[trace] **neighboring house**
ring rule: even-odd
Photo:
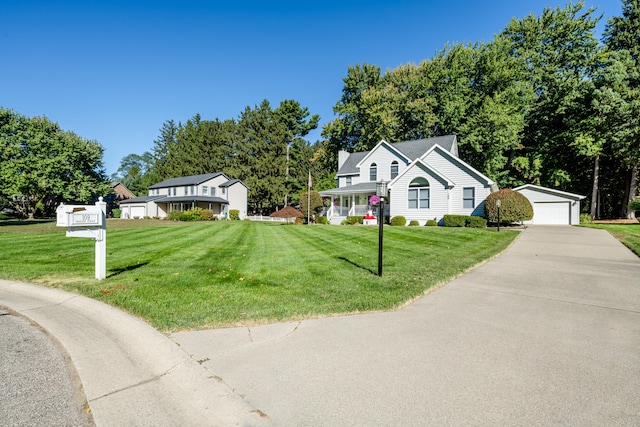
[[[150,186],[148,195],[127,200],[120,203],[122,218],[131,218],[154,217],[165,218],[171,211],[184,211],[194,207],[211,210],[216,218],[228,218],[229,210],[238,210],[241,219],[245,218],[247,210],[247,186],[240,180],[231,180],[222,172],[174,178]]]
[[[586,197],[554,189],[542,187],[530,184],[527,184],[513,189],[528,198],[532,205],[534,214],[532,220],[523,222],[527,224],[564,225],[580,224],[580,201]]]
[[[115,198],[117,201],[121,201],[127,199],[135,198],[137,196],[129,190],[125,185],[120,182],[110,182],[110,186],[116,196]]]
[[[113,192],[105,197],[104,196],[104,200],[107,204],[107,215],[111,215],[111,211],[114,209],[119,208],[120,203],[125,200],[135,198],[135,194],[130,191],[125,185],[120,182],[115,181],[110,183],[110,187]]]
[[[389,143],[383,140],[370,151],[353,153],[339,152],[338,173],[338,188],[320,192],[323,197],[329,197],[332,203],[326,214],[332,224],[340,224],[345,217],[353,215],[363,216],[372,208],[369,204],[369,197],[376,193],[376,182],[381,180],[388,182],[388,197],[385,206],[385,214],[391,217],[400,215],[405,217],[407,221],[416,220],[422,225],[432,218],[441,223],[445,214],[454,214],[484,216],[484,200],[492,192],[498,189],[493,181],[463,161],[458,156],[457,139],[455,135],[438,137],[395,143]]]

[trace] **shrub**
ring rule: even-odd
[[[359,224],[363,224],[363,221],[364,217],[362,216],[350,216],[348,217],[347,218],[347,223],[351,225]]]
[[[213,211],[208,209],[205,209],[201,211],[201,217],[200,219],[204,221],[208,221],[213,219]]]
[[[231,209],[233,210],[229,210],[229,219],[232,220],[239,220],[239,210],[235,209]]]
[[[113,218],[120,218],[121,216],[121,209],[117,208],[113,209],[112,209],[111,213]]]
[[[316,222],[319,224],[328,224],[328,220],[326,216],[319,216],[321,217],[317,217]]]
[[[416,220],[411,220],[408,225],[411,226],[419,226],[419,222]]]
[[[295,225],[300,225],[304,224],[304,222],[303,218],[299,217],[296,217],[295,220]]]
[[[395,216],[391,218],[390,224],[393,226],[405,226],[406,224],[406,218],[403,216]]]
[[[587,214],[585,213],[580,215],[580,224],[591,224],[593,221],[593,219],[590,214]]]
[[[446,227],[465,227],[466,225],[467,220],[468,216],[463,215],[445,214],[443,220],[445,228]]]
[[[167,218],[170,220],[176,221],[180,220],[180,219],[182,212],[178,211],[179,210],[175,210],[170,212]]]
[[[629,201],[628,208],[629,210],[636,211],[640,211],[640,197],[636,197],[635,199],[630,202]]]
[[[470,227],[471,228],[485,228],[487,224],[487,220],[484,218],[477,216],[468,216],[466,220],[466,226]]]
[[[434,219],[429,219],[431,220],[427,220],[425,226],[437,226],[438,224],[436,220]]]
[[[496,205],[496,200],[501,200],[500,217],[500,223],[507,224],[530,220],[533,218],[533,209],[529,200],[522,194],[516,191],[509,189],[505,189],[489,194],[484,203],[485,215],[489,222],[497,223],[498,219],[498,209]]]
[[[197,221],[201,220],[201,217],[203,209],[199,207],[194,207],[182,212],[180,216],[180,220],[183,221]]]

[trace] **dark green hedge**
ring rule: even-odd
[[[516,222],[531,220],[533,217],[533,209],[529,200],[522,194],[516,191],[509,189],[503,189],[489,195],[486,199],[484,205],[485,215],[489,222],[498,223],[498,209],[496,203],[497,199],[501,201],[500,214],[500,222],[504,224],[510,224]]]
[[[395,216],[391,218],[391,225],[394,226],[405,226],[406,224],[406,218],[403,216]]]
[[[446,227],[463,227],[478,228],[482,228],[486,227],[487,221],[486,219],[478,216],[474,216],[458,215],[448,214],[444,216],[443,222]]]
[[[466,225],[466,220],[469,216],[463,215],[445,214],[443,220],[445,228],[446,227],[465,227]]]

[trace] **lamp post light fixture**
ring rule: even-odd
[[[384,201],[387,196],[387,182],[381,180],[376,182],[376,194],[380,199],[379,205],[378,222],[379,226],[378,269],[378,276],[382,276],[382,270],[383,248],[383,232],[384,210]]]
[[[498,213],[498,221],[497,230],[499,233],[500,229],[500,216],[501,200],[499,199],[496,200],[496,205]]]

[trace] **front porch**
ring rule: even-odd
[[[369,203],[369,198],[376,194],[375,183],[364,183],[351,186],[333,189],[320,192],[322,197],[329,197],[331,204],[324,214],[327,218],[330,224],[339,225],[350,216],[360,216],[364,217],[368,211],[372,211],[373,215],[377,217],[378,213],[378,207],[374,206]],[[389,213],[388,205],[385,205],[384,215],[388,217]]]

